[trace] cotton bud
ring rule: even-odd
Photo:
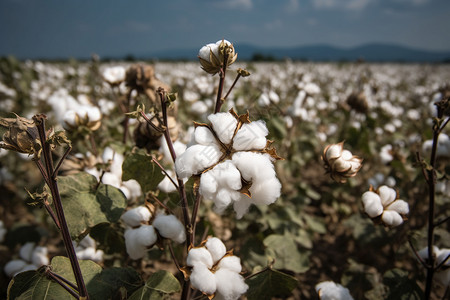
[[[16,115],[16,118],[0,118],[0,126],[7,129],[3,136],[3,141],[0,141],[0,147],[5,149],[36,156],[39,157],[41,152],[42,148],[39,136],[38,130],[34,121]]]
[[[362,166],[362,159],[358,157],[353,155],[350,151],[343,149],[343,142],[340,143],[328,145],[323,152],[322,158],[325,164],[325,169],[330,175],[332,179],[336,181],[341,183],[345,183],[349,177],[354,177]]]
[[[204,46],[199,50],[198,56],[202,69],[208,73],[213,75],[217,73],[225,63],[225,57],[227,58],[226,65],[229,66],[234,63],[237,58],[237,54],[233,46],[228,40],[222,40],[215,43],[211,43]]]
[[[376,191],[370,190],[366,192],[362,195],[362,199],[364,210],[369,217],[373,219],[378,219],[379,217],[385,225],[390,227],[394,227],[402,224],[405,217],[409,212],[409,206],[407,202],[398,198],[397,192],[393,189],[384,185],[379,187]]]
[[[141,224],[149,221],[152,215],[149,209],[145,206],[139,206],[137,207],[129,210],[124,213],[121,217],[121,218],[125,223],[127,225],[131,227],[136,227],[141,225]]]
[[[104,70],[102,75],[106,82],[108,82],[111,86],[115,86],[120,84],[121,83],[125,80],[126,71],[124,67],[120,66],[114,66],[116,67],[111,67],[107,68]]]
[[[318,293],[320,300],[353,300],[353,298],[350,294],[349,290],[343,286],[334,282],[330,281],[325,281],[320,283],[315,286],[316,292]]]
[[[186,237],[185,229],[182,223],[173,215],[167,215],[163,213],[159,213],[155,218],[152,224],[162,237],[173,240],[178,243],[182,243],[185,241]]]

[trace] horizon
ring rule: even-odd
[[[3,38],[0,48],[0,56],[12,55],[20,59],[88,57],[95,53],[101,57],[119,57],[179,49],[200,49],[203,45],[224,38],[237,45],[250,45],[262,48],[290,48],[323,45],[344,49],[349,49],[370,44],[386,44],[432,52],[450,52],[450,40],[444,38],[450,29],[446,16],[450,13],[450,1],[446,0],[301,0],[281,0],[274,3],[269,0],[173,0],[169,2],[137,0],[132,3],[122,0],[112,2],[104,0],[86,3],[30,0],[1,0],[0,5],[0,34]]]

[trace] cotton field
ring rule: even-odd
[[[58,295],[81,296],[80,283],[84,278],[91,299],[124,299],[153,294],[152,278],[164,282],[157,297],[169,296],[174,299],[271,299],[424,299],[443,299],[450,294],[449,176],[450,146],[449,130],[450,64],[369,63],[363,62],[320,63],[289,61],[262,63],[239,61],[239,49],[223,56],[232,45],[225,40],[202,47],[200,62],[103,62],[94,57],[91,61],[41,62],[4,58],[0,60],[0,112],[3,140],[0,151],[0,237],[1,297],[13,299],[32,288],[42,289],[33,276],[43,276]],[[61,243],[60,230],[64,232],[54,194],[58,184],[70,235]],[[66,257],[69,240],[80,263],[83,278],[74,277]],[[104,285],[90,286],[89,271]],[[72,284],[58,284],[58,276],[67,277]],[[433,251],[429,250],[430,218],[433,238]],[[426,267],[431,253],[434,266]],[[430,200],[434,210],[430,216]]]

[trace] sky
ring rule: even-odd
[[[203,45],[225,38],[234,44],[238,51],[239,44],[250,44],[266,47],[288,47],[324,44],[347,48],[358,46],[368,43],[391,43],[425,50],[450,51],[450,0],[167,0],[163,1],[133,0],[0,0],[0,56],[11,55],[21,58],[76,58],[89,57],[94,53],[102,57],[124,56],[128,54],[139,55],[171,49],[200,49]]]

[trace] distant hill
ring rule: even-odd
[[[446,52],[431,51],[412,48],[391,44],[373,43],[351,48],[341,48],[328,45],[316,45],[293,47],[281,47],[275,48],[259,47],[247,44],[235,44],[236,49],[240,60],[249,60],[257,55],[263,58],[272,58],[278,60],[288,58],[296,60],[321,61],[348,61],[361,60],[375,62],[450,62],[450,51]],[[167,49],[169,50],[156,52],[148,54],[136,55],[140,58],[163,59],[177,60],[182,59],[189,60],[196,59],[197,55],[199,49]]]

